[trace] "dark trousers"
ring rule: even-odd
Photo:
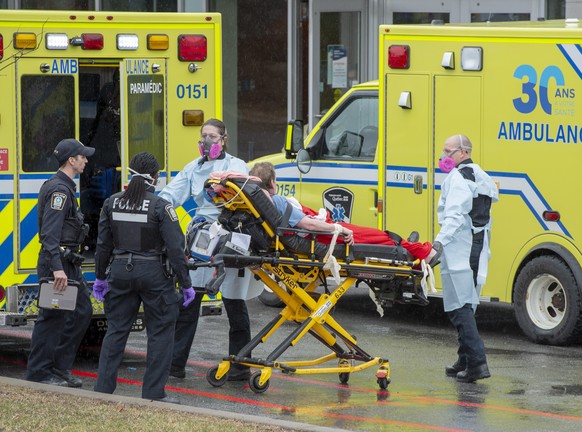
[[[130,272],[126,268],[127,260],[117,259],[113,261],[108,279],[110,290],[105,298],[105,313],[109,324],[101,349],[98,371],[98,377],[95,387],[95,391],[106,393],[113,393],[116,387],[118,371],[129,334],[142,301],[147,335],[147,348],[146,369],[143,380],[142,397],[149,399],[159,399],[166,396],[164,388],[169,375],[173,345],[175,323],[178,315],[178,306],[183,298],[177,291],[172,280],[165,277],[160,263],[146,260],[137,260],[133,258],[134,267]]]
[[[70,370],[73,366],[77,351],[91,320],[92,308],[89,291],[85,280],[82,274],[80,266],[67,262],[63,262],[63,269],[69,279],[79,282],[79,288],[76,305],[74,311],[66,311],[51,309],[39,309],[39,313],[33,329],[30,354],[28,360],[26,379],[32,381],[43,381],[52,375],[51,369]],[[53,277],[53,273],[50,267],[50,257],[41,251],[37,267],[38,278]]]
[[[457,331],[458,335],[458,344],[459,342],[458,355],[459,361],[461,365],[471,368],[479,366],[487,362],[485,353],[484,344],[479,334],[476,323],[473,310],[471,304],[465,304],[462,308],[451,311],[447,313],[450,320]]]
[[[176,323],[174,349],[172,361],[172,366],[176,368],[184,368],[186,365],[197,327],[201,302],[203,295],[197,294],[195,301],[186,308],[181,307],[179,317]],[[230,299],[223,297],[223,302],[229,321],[229,355],[236,355],[251,340],[250,321],[246,304],[244,300],[234,299]],[[246,368],[235,364],[232,369],[235,370],[247,369]]]

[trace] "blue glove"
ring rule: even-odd
[[[194,301],[196,295],[194,290],[191,286],[190,288],[182,288],[182,291],[184,300],[183,307],[187,307],[188,305]]]
[[[93,297],[98,300],[103,301],[105,296],[109,290],[108,282],[106,280],[96,279],[93,286]]]

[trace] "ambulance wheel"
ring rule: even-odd
[[[224,374],[224,376],[219,379],[216,378],[216,374],[218,370],[218,366],[214,366],[207,371],[206,377],[208,382],[214,387],[220,387],[224,385],[227,379],[228,374]]]
[[[385,390],[387,389],[390,382],[390,380],[389,379],[384,377],[385,378],[378,378],[377,381],[378,384],[380,389]]]
[[[263,393],[269,388],[270,384],[270,380],[268,380],[262,385],[260,385],[260,383],[261,371],[256,371],[258,372],[253,373],[249,379],[249,386],[251,390],[255,393]]]
[[[516,318],[520,327],[526,336],[536,343],[554,345],[565,345],[576,341],[582,333],[581,296],[580,289],[572,272],[566,263],[558,257],[545,255],[534,258],[521,269],[515,283],[513,298]]]
[[[344,372],[338,374],[340,383],[343,384],[347,384],[349,380],[350,376],[350,373]]]

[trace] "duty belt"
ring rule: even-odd
[[[144,260],[149,261],[156,261],[161,262],[161,255],[150,255],[150,256],[131,253],[127,253],[123,254],[118,254],[114,255],[114,260],[121,259],[127,259],[126,270],[131,272],[134,266],[132,262],[133,260],[140,261]]]

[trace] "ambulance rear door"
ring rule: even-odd
[[[53,155],[54,148],[61,139],[79,136],[76,121],[78,117],[78,60],[70,58],[65,59],[55,58],[20,58],[15,64],[16,111],[17,127],[16,189],[14,234],[15,238],[14,265],[14,272],[35,272],[39,249],[37,221],[37,208],[38,192],[43,183],[57,171],[59,165]]]
[[[166,59],[151,58],[123,59],[120,70],[121,82],[121,171],[122,185],[126,186],[131,176],[127,168],[132,157],[141,152],[149,152],[155,156],[160,165],[160,177],[157,187],[160,191],[165,185],[168,177],[167,154],[167,83],[166,79],[167,63]]]

